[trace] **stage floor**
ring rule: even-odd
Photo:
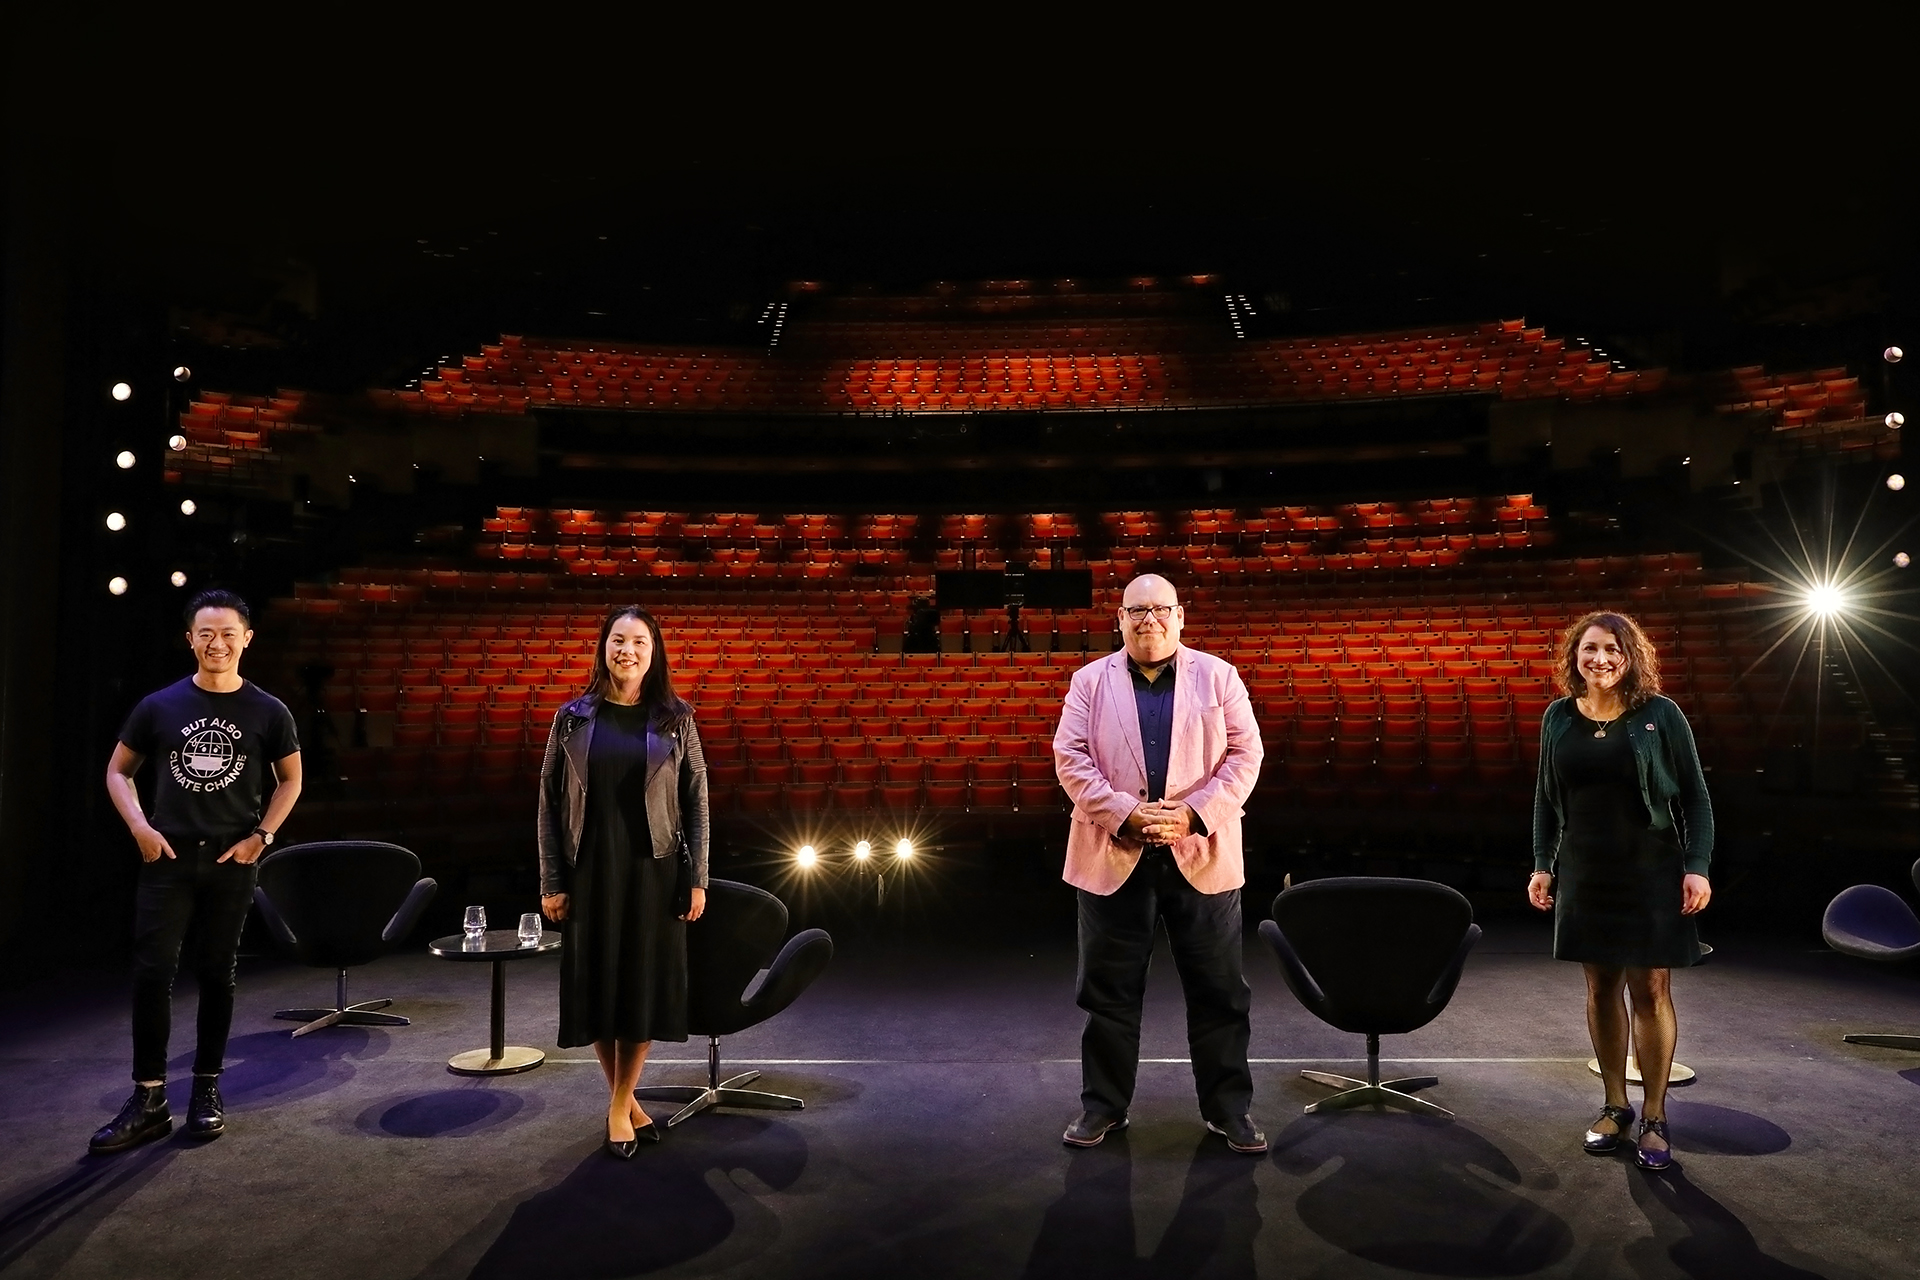
[[[1390,1112],[1300,1113],[1322,1090],[1297,1078],[1301,1066],[1361,1067],[1362,1039],[1328,1029],[1298,1007],[1258,938],[1248,938],[1258,1115],[1274,1144],[1266,1158],[1236,1157],[1201,1129],[1187,1068],[1178,990],[1163,951],[1155,966],[1132,1129],[1087,1152],[1063,1149],[1058,1133],[1079,1108],[1072,943],[1059,928],[979,947],[846,935],[827,974],[783,1016],[725,1043],[727,1066],[764,1068],[761,1086],[805,1097],[802,1113],[705,1113],[624,1164],[599,1153],[604,1090],[590,1051],[554,1047],[557,962],[542,958],[509,966],[508,1041],[547,1049],[548,1063],[523,1075],[481,1080],[449,1074],[447,1057],[486,1043],[488,970],[409,953],[355,972],[353,997],[391,996],[414,1025],[391,1030],[334,1029],[292,1041],[273,1009],[328,1001],[331,977],[268,960],[245,963],[225,1087],[231,1130],[211,1145],[172,1138],[111,1159],[85,1156],[85,1140],[127,1094],[125,977],[91,974],[4,997],[0,1066],[0,1268],[12,1276],[171,1277],[1057,1276],[1907,1276],[1919,1274],[1912,1221],[1920,1134],[1920,1055],[1842,1044],[1842,1031],[1920,1030],[1920,981],[1775,941],[1719,936],[1712,963],[1676,976],[1682,1059],[1700,1073],[1670,1104],[1679,1168],[1660,1178],[1578,1149],[1601,1092],[1588,1072],[1579,969],[1548,958],[1546,930],[1534,921],[1493,921],[1448,1011],[1426,1029],[1385,1043],[1385,1070],[1417,1064],[1442,1079],[1427,1095],[1459,1115],[1452,1123]],[[702,1044],[659,1045],[648,1083],[702,1079]],[[184,1113],[194,992],[182,981],[170,1094]]]

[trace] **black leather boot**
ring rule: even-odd
[[[90,1153],[100,1155],[117,1153],[170,1134],[172,1122],[164,1085],[162,1085],[138,1085],[115,1118],[92,1136],[89,1145]]]
[[[225,1128],[223,1102],[217,1086],[217,1077],[195,1075],[191,1094],[185,1132],[188,1137],[203,1140],[215,1138],[221,1135]]]

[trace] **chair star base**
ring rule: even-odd
[[[1843,1040],[1847,1043],[1892,1048],[1913,1051],[1920,1051],[1920,1034],[1874,1033],[1851,1033],[1843,1036]]]
[[[274,1018],[305,1023],[290,1034],[297,1037],[331,1026],[341,1025],[390,1026],[410,1026],[410,1020],[405,1016],[373,1012],[391,1005],[391,999],[379,999],[337,1008],[294,1009],[277,1011]]]
[[[1407,1111],[1451,1119],[1453,1112],[1413,1095],[1410,1091],[1437,1085],[1438,1076],[1411,1077],[1385,1081],[1356,1079],[1332,1073],[1308,1070],[1301,1073],[1304,1078],[1342,1091],[1305,1107],[1305,1113],[1310,1114],[1323,1110],[1346,1109],[1369,1105],[1384,1105]]]
[[[642,1101],[682,1102],[686,1104],[666,1122],[669,1129],[691,1116],[715,1107],[733,1107],[778,1110],[804,1110],[804,1101],[799,1098],[738,1087],[758,1079],[762,1072],[753,1070],[707,1086],[643,1086],[635,1089],[635,1098]]]

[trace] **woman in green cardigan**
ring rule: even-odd
[[[1534,871],[1527,891],[1534,907],[1555,912],[1554,956],[1583,964],[1587,990],[1587,1023],[1605,1086],[1605,1104],[1584,1138],[1584,1150],[1599,1155],[1616,1150],[1635,1117],[1626,1094],[1626,1064],[1630,1040],[1643,1078],[1643,1108],[1634,1144],[1638,1165],[1658,1172],[1672,1164],[1664,1101],[1677,1036],[1669,970],[1697,963],[1700,948],[1693,918],[1712,897],[1707,874],[1714,836],[1713,815],[1691,730],[1679,707],[1662,695],[1656,654],[1638,624],[1623,614],[1595,611],[1572,624],[1559,647],[1554,678],[1563,695],[1544,712],[1534,812]]]

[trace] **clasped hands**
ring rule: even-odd
[[[1707,906],[1712,896],[1711,886],[1707,877],[1696,873],[1688,873],[1683,876],[1681,914],[1686,915],[1697,914]],[[1552,895],[1553,877],[1550,872],[1534,872],[1528,883],[1528,898],[1536,909],[1544,911],[1552,907],[1554,900]]]
[[[1185,802],[1163,800],[1139,805],[1128,818],[1124,827],[1126,834],[1142,839],[1148,844],[1169,845],[1194,833],[1195,811]]]

